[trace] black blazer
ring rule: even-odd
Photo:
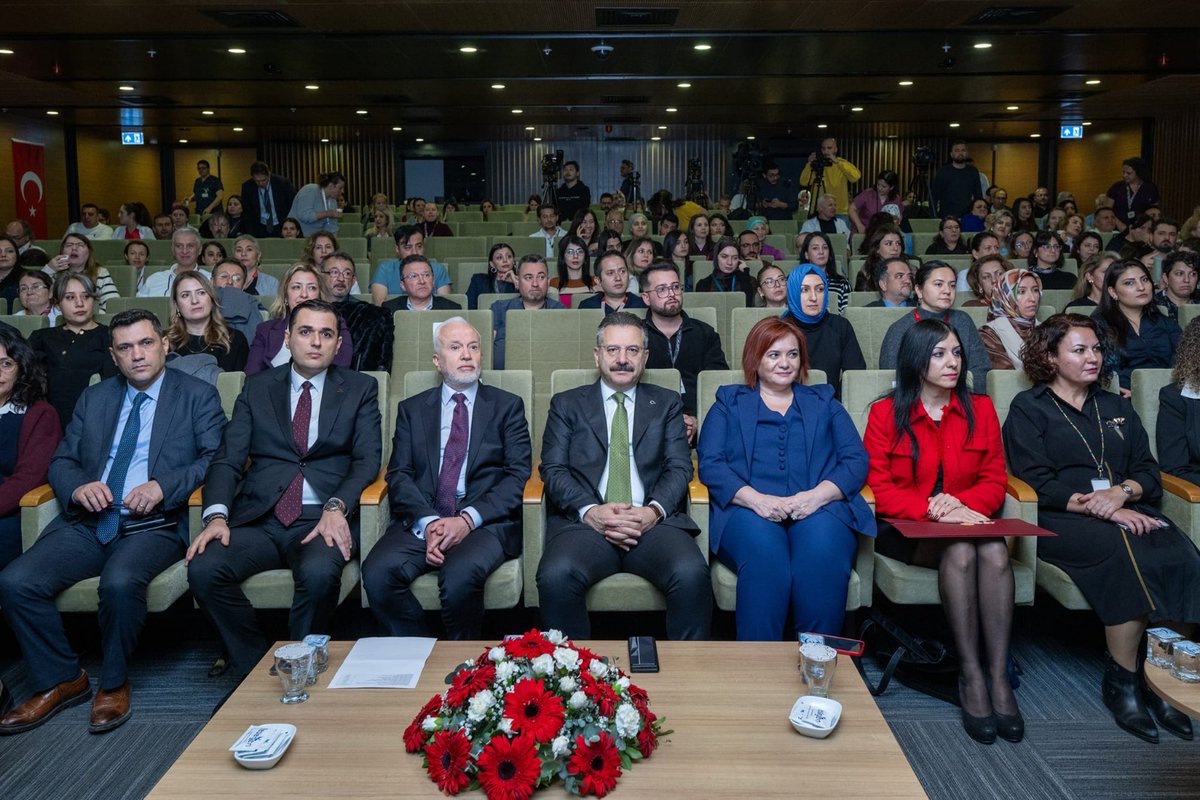
[[[1161,471],[1200,485],[1200,401],[1182,397],[1180,384],[1170,383],[1159,390],[1159,410],[1155,432],[1159,464]]]
[[[509,557],[520,554],[523,489],[531,474],[531,442],[522,398],[492,386],[479,384],[472,419],[466,466],[465,493],[456,510],[472,506],[482,516],[482,523],[496,534]],[[434,509],[440,466],[441,385],[400,402],[398,406],[392,454],[387,473],[392,522],[388,532],[398,530],[407,534],[420,517],[437,516]]]
[[[278,236],[278,228],[272,232],[262,225],[258,186],[252,178],[242,184],[240,197],[244,208],[241,220],[242,231],[257,237]],[[296,192],[288,179],[278,175],[269,175],[269,181],[276,218],[281,226],[292,207]]]
[[[348,516],[357,510],[362,491],[375,479],[380,466],[382,449],[376,379],[335,365],[328,368],[321,400],[317,439],[304,455],[297,451],[291,431],[290,363],[248,377],[218,451],[209,469],[203,493],[204,508],[218,503],[228,507],[230,527],[251,524],[270,513],[299,470],[323,501],[336,496],[346,504]]]
[[[597,488],[608,461],[608,435],[599,380],[593,384],[559,393],[552,397],[544,435],[540,472],[545,484],[548,536],[579,520],[578,510],[587,505],[604,503]],[[667,524],[695,534],[700,530],[686,513],[688,484],[694,472],[683,417],[683,406],[679,393],[641,382],[637,388],[633,424],[634,460],[645,489],[645,504],[655,499],[665,510]]]

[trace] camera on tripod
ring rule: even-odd
[[[935,163],[936,155],[931,147],[923,145],[916,147],[911,156],[911,162],[917,169],[922,171],[927,170]]]
[[[769,158],[767,149],[746,140],[738,144],[734,154],[734,168],[740,179],[756,179],[764,170],[765,165]]]
[[[552,153],[548,153],[543,156],[541,168],[544,180],[555,181],[561,172],[564,160],[564,151],[560,149]]]

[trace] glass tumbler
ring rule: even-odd
[[[314,648],[301,642],[280,646],[274,653],[277,673],[284,691],[279,701],[285,704],[294,704],[306,701],[309,696],[306,690],[314,656]]]
[[[828,697],[830,688],[837,664],[837,651],[826,645],[809,642],[800,646],[802,661],[803,678],[809,689],[809,694],[820,697]]]

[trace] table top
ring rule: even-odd
[[[1173,706],[1193,717],[1200,717],[1200,683],[1190,683],[1182,681],[1172,675],[1169,669],[1158,667],[1147,662],[1145,666],[1145,674],[1147,682],[1155,692]]]
[[[706,798],[795,797],[802,784],[806,794],[832,796],[844,795],[850,780],[854,793],[875,798],[925,798],[926,794],[850,659],[841,655],[830,694],[845,706],[837,729],[823,741],[796,734],[787,719],[792,703],[804,692],[795,643],[675,642],[659,641],[660,673],[631,675],[650,695],[650,708],[675,732],[664,738],[651,758],[624,772],[617,786],[616,797],[701,796]],[[428,779],[420,755],[405,753],[401,732],[428,699],[445,688],[444,677],[464,660],[478,656],[491,643],[438,641],[415,690],[326,688],[353,642],[330,643],[330,667],[309,690],[310,700],[290,707],[279,703],[280,681],[268,674],[271,657],[267,655],[199,734],[151,792],[152,798],[323,797],[389,798],[440,797],[436,785]],[[297,725],[297,736],[276,768],[253,772],[237,765],[228,748],[249,724],[287,722]],[[625,641],[581,643],[624,667],[628,662]]]

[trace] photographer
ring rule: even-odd
[[[761,214],[769,219],[782,220],[793,219],[798,206],[796,194],[789,181],[780,179],[780,167],[773,162],[768,162],[764,165],[763,178],[758,181],[758,209]]]
[[[563,183],[557,188],[557,202],[560,218],[570,220],[578,211],[589,208],[591,204],[591,193],[589,187],[579,179],[580,170],[578,162],[571,160],[564,163],[562,167]]]
[[[849,203],[849,184],[857,182],[861,177],[861,171],[854,165],[838,156],[837,140],[831,137],[821,141],[820,153],[810,153],[807,164],[799,176],[800,184],[812,189],[818,184],[823,184],[824,193],[832,194],[836,201],[837,215],[849,226],[850,222],[848,215]]]

